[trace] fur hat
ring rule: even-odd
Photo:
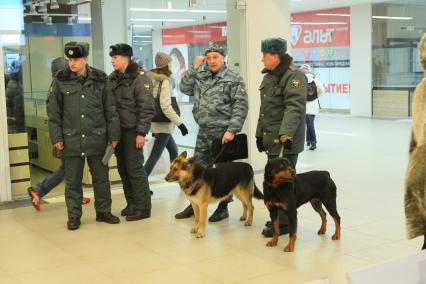
[[[264,53],[276,53],[285,54],[287,50],[287,43],[284,39],[280,38],[267,38],[267,39],[261,41],[261,52]]]
[[[225,51],[221,46],[217,45],[212,45],[206,50],[204,55],[206,56],[209,52],[215,52],[219,53],[225,57],[226,56],[226,52]]]
[[[89,54],[89,44],[86,42],[69,42],[65,45],[64,49],[64,53],[67,58],[76,58],[87,57]]]
[[[111,45],[109,49],[109,55],[112,56],[116,55],[132,57],[133,55],[133,51],[131,46],[127,44],[123,43],[118,43],[120,44]]]
[[[157,53],[155,57],[155,64],[157,69],[162,68],[168,65],[171,61],[171,57],[167,54],[163,52],[157,52]]]

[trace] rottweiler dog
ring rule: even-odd
[[[297,226],[297,208],[305,203],[310,202],[313,208],[321,216],[321,226],[318,232],[321,235],[326,233],[326,214],[322,207],[322,203],[333,218],[335,225],[335,232],[331,239],[339,241],[341,232],[340,223],[340,217],[337,211],[336,204],[336,186],[328,171],[312,171],[296,174],[290,161],[284,158],[276,158],[268,161],[265,167],[264,180],[263,184],[264,192],[264,203],[269,211],[274,231],[272,239],[266,245],[270,247],[277,245],[279,234],[279,229],[278,210],[283,210],[288,215],[289,221],[289,242],[284,248],[285,253],[294,251],[296,238]]]
[[[223,164],[218,168],[210,168],[206,169],[195,163],[195,157],[187,158],[186,150],[178,156],[171,164],[169,172],[164,179],[169,182],[178,181],[181,189],[187,198],[191,203],[194,211],[195,219],[191,232],[198,238],[203,238],[205,235],[205,229],[208,204],[219,202],[227,198],[233,194],[242,202],[243,208],[243,213],[240,220],[245,221],[245,225],[249,226],[252,224],[254,208],[252,202],[252,197],[259,199],[263,199],[263,194],[256,186],[254,180],[254,175],[252,167],[248,163],[236,162]]]

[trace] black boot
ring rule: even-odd
[[[216,222],[220,221],[229,217],[228,207],[224,208],[218,207],[215,211],[208,219],[209,222]]]
[[[128,205],[123,209],[122,208],[121,215],[121,216],[125,216],[133,214],[134,210],[132,206]]]
[[[81,225],[80,218],[76,217],[70,217],[67,223],[67,226],[68,230],[75,230],[79,229],[80,223]]]
[[[150,217],[151,211],[150,209],[146,209],[142,210],[137,210],[133,212],[133,213],[126,216],[126,220],[129,221],[135,221],[145,219]]]
[[[317,142],[312,142],[310,147],[309,150],[315,150],[317,148],[316,143]]]
[[[194,214],[194,212],[191,204],[188,206],[182,211],[176,214],[175,213],[175,218],[178,219],[184,219],[192,217]]]
[[[120,219],[109,212],[105,213],[97,213],[96,216],[96,221],[100,222],[104,222],[110,224],[116,224],[120,223]]]
[[[279,235],[289,234],[289,229],[288,224],[279,224]],[[265,237],[272,237],[273,235],[273,228],[272,226],[268,226],[263,229],[262,234]]]

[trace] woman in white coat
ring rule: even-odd
[[[171,83],[171,60],[170,56],[162,52],[158,52],[155,57],[156,68],[151,70],[146,74],[153,80],[153,94],[154,98],[160,95],[160,106],[163,113],[171,122],[151,122],[151,131],[155,137],[155,141],[149,157],[145,164],[145,168],[147,175],[150,175],[155,165],[161,156],[165,148],[168,150],[171,162],[178,156],[178,149],[172,135],[176,125],[179,128],[183,136],[187,135],[188,131],[181,118],[174,110],[171,103],[172,92]]]
[[[312,67],[308,64],[304,64],[299,68],[306,74],[308,84],[314,82],[316,87],[317,94],[317,98],[310,101],[307,101],[306,106],[306,137],[307,145],[311,151],[317,149],[317,142],[314,123],[315,117],[319,112],[320,106],[318,98],[324,94],[325,90],[323,85],[316,77],[312,72]]]

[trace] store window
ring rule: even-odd
[[[404,4],[379,4],[373,5],[373,29],[372,64],[373,76],[372,80],[373,84],[373,114],[377,116],[391,116],[402,117],[411,116],[411,100],[415,87],[423,77],[424,72],[419,63],[418,54],[418,44],[423,33],[426,32],[426,20],[424,16],[426,12],[426,5],[420,3],[416,5]]]
[[[68,0],[64,1],[26,0],[2,0],[0,4],[0,21],[1,25],[0,42],[3,51],[5,62],[4,72],[5,76],[6,102],[9,141],[22,140],[17,149],[28,151],[28,159],[14,162],[16,152],[10,154],[12,189],[12,197],[17,198],[27,194],[26,189],[30,184],[35,184],[60,165],[60,161],[52,156],[52,149],[47,126],[46,99],[52,78],[51,69],[51,62],[58,57],[63,57],[63,45],[70,41],[84,41],[91,44],[91,24],[90,1],[82,1]],[[63,186],[56,189],[63,194]],[[92,60],[89,55],[89,65]]]

